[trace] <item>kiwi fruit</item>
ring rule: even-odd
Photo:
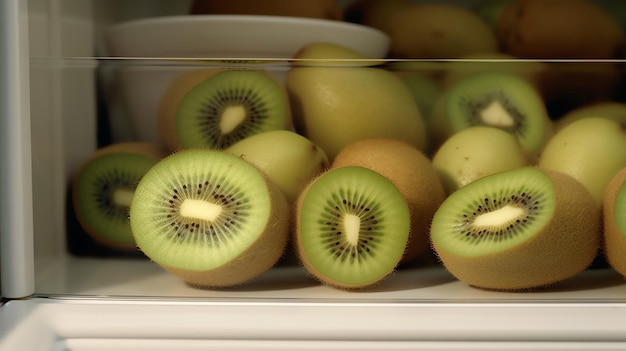
[[[626,276],[626,167],[617,172],[608,185],[606,189],[603,201],[603,248],[604,254],[610,266],[622,275]]]
[[[332,163],[331,168],[350,166],[361,166],[372,170],[382,175],[392,182],[402,194],[409,206],[411,217],[411,229],[406,251],[400,263],[404,264],[412,261],[426,253],[430,249],[428,229],[433,216],[436,210],[443,201],[446,195],[442,184],[430,161],[422,151],[403,141],[392,139],[366,139],[352,143],[341,150]]]
[[[168,118],[175,118],[174,124],[166,119],[161,120],[164,126],[175,126],[166,130],[166,140],[174,140],[171,145],[178,145],[182,148],[201,148],[224,149],[245,137],[269,130],[288,129],[291,125],[291,115],[288,99],[283,85],[265,71],[248,69],[225,69],[213,74],[188,90],[177,105],[174,114],[168,114]]]
[[[481,177],[502,171],[523,167],[529,165],[528,157],[514,135],[498,128],[483,126],[472,126],[455,133],[445,141],[432,157],[432,166],[441,179],[447,194],[455,191]]]
[[[622,29],[617,20],[593,1],[585,0],[515,0],[501,12],[496,24],[496,33],[502,51],[520,58],[541,59],[603,59],[616,58],[616,54],[622,49],[624,37]]]
[[[508,73],[481,73],[473,75],[461,80],[445,91],[435,105],[430,125],[431,141],[434,145],[440,145],[451,135],[470,126],[483,125],[502,129],[516,136],[523,148],[531,158],[536,158],[551,135],[553,127],[542,97],[538,90],[526,80],[514,74]]]
[[[412,3],[394,11],[388,16],[386,30],[391,39],[389,54],[391,58],[452,59],[475,53],[483,53],[498,52],[498,42],[494,30],[480,17],[475,13],[462,5],[430,2],[431,3]]]
[[[315,178],[302,193],[296,207],[296,224],[295,241],[299,258],[308,272],[323,283],[340,289],[362,289],[372,286],[392,273],[404,254],[409,236],[410,224],[410,212],[404,197],[393,183],[378,173],[366,168],[357,166],[346,166],[332,169]]]
[[[157,115],[157,122],[158,134],[164,145],[170,151],[176,151],[183,148],[178,137],[177,133],[175,133],[176,127],[176,114],[181,101],[186,94],[194,87],[215,74],[224,70],[220,68],[207,68],[205,69],[194,69],[180,73],[171,80],[159,100]]]
[[[430,119],[431,112],[439,96],[442,94],[443,90],[438,81],[433,78],[423,74],[410,72],[411,71],[397,71],[396,73],[401,80],[409,89],[419,109],[425,123],[427,123]]]
[[[390,138],[403,140],[422,150],[426,148],[427,142],[426,130],[420,109],[406,84],[394,73],[382,68],[368,67],[294,67],[288,72],[286,84],[293,113],[295,130],[312,141],[326,152],[329,160],[333,160],[337,153],[351,142],[369,138]]]
[[[170,155],[153,166],[139,182],[130,209],[130,223],[133,235],[140,250],[154,262],[192,286],[205,288],[234,286],[245,283],[271,268],[282,256],[287,244],[289,208],[283,194],[268,179],[263,173],[250,163],[237,157],[218,150],[202,149],[186,149]]]
[[[582,118],[597,117],[608,118],[622,123],[626,126],[626,103],[614,101],[602,101],[578,107],[569,111],[560,117],[555,122],[555,127],[556,133],[568,125]]]
[[[536,87],[541,88],[542,79],[549,66],[544,62],[532,60],[521,60],[511,55],[498,52],[496,53],[478,53],[464,56],[456,60],[450,61],[446,66],[446,71],[442,79],[442,87],[447,88],[451,87],[456,83],[464,78],[468,77],[475,74],[486,73],[495,73],[497,72],[515,74],[527,80]]]
[[[82,164],[72,181],[71,192],[72,207],[79,225],[96,243],[112,249],[121,250],[135,250],[136,246],[132,234],[128,217],[128,212],[137,184],[146,172],[164,156],[165,152],[158,147],[150,143],[140,142],[121,142],[96,149]]]
[[[344,11],[344,17],[346,21],[363,25],[378,29],[384,32],[388,32],[389,19],[394,12],[398,11],[411,4],[411,0],[356,0],[349,4]]]
[[[497,173],[479,179],[449,195],[433,217],[431,232],[431,239],[435,252],[446,269],[458,279],[472,286],[489,290],[515,291],[543,288],[567,279],[583,271],[591,264],[599,250],[601,237],[600,212],[593,198],[583,185],[573,178],[562,173],[546,171],[536,167],[524,167]]]
[[[289,130],[275,130],[261,133],[245,138],[232,145],[223,151],[239,157],[257,166],[283,193],[290,204],[295,203],[301,190],[316,176],[321,173],[329,167],[329,161],[325,151],[300,134]]]

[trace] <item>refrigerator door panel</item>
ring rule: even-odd
[[[236,301],[205,302],[72,299],[31,299],[10,302],[0,309],[0,350],[101,350],[108,349],[147,350],[195,350],[212,347],[227,350],[269,349],[278,350],[296,349],[359,350],[462,350],[614,350],[626,347],[625,306],[610,304],[516,304],[450,303],[438,305],[415,303],[384,304],[351,302],[341,303],[323,303]]]
[[[29,52],[28,11],[26,1],[0,1],[0,165],[0,210],[0,271],[2,291],[0,295],[6,297],[21,297],[31,295],[34,290],[33,219],[31,152],[30,117]]]

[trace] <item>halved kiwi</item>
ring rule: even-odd
[[[253,165],[237,157],[217,150],[199,149],[186,149],[166,157],[147,172],[138,185],[130,209],[130,223],[137,245],[148,257],[168,271],[178,276],[191,285],[201,287],[223,287],[241,284],[259,275],[272,267],[284,252],[288,235],[288,206],[283,194]]]
[[[539,92],[531,83],[515,74],[509,73],[478,73],[457,82],[443,94],[436,104],[430,126],[433,140],[436,145],[440,145],[451,135],[458,131],[474,125],[485,125],[502,129],[515,135],[526,152],[531,156],[536,157],[552,132],[552,122],[549,118],[545,104]]]
[[[403,195],[409,206],[411,217],[411,229],[407,247],[401,264],[410,262],[427,253],[430,249],[428,229],[435,211],[446,197],[446,193],[437,173],[431,162],[424,153],[412,145],[403,141],[392,139],[381,139],[376,138],[357,141],[348,145],[341,150],[332,163],[332,168],[348,166],[359,166],[367,168],[379,173],[391,181]]]
[[[243,69],[239,70],[222,70],[216,73],[209,71],[208,78],[193,86],[180,100],[175,115],[169,115],[176,120],[174,124],[165,119],[160,122],[163,126],[174,125],[164,137],[173,145],[179,144],[183,148],[201,148],[224,149],[244,138],[265,131],[283,129],[288,129],[291,125],[291,112],[284,87],[274,78],[265,71]],[[172,137],[169,133],[175,133]]]
[[[618,172],[609,183],[606,189],[603,203],[604,239],[603,246],[604,254],[610,266],[622,275],[626,276],[626,168]]]
[[[401,193],[392,182],[378,173],[366,168],[357,166],[347,166],[333,169],[324,173],[318,177],[304,190],[299,199],[296,212],[296,244],[301,261],[308,271],[322,282],[332,286],[348,289],[368,287],[381,280],[391,273],[400,261],[406,249],[410,227],[410,215],[408,206]]]
[[[126,142],[114,144],[98,149],[85,160],[73,180],[71,189],[73,210],[80,225],[90,237],[100,244],[110,248],[127,250],[136,249],[135,241],[132,235],[128,218],[128,212],[137,184],[146,172],[165,155],[163,151],[153,144],[140,142]]]
[[[460,280],[476,287],[497,290],[523,290],[547,286],[571,277],[587,268],[595,258],[600,246],[600,212],[592,197],[582,184],[571,177],[561,173],[551,172],[532,167],[523,167],[486,176],[466,185],[450,195],[443,203],[434,216],[431,229],[431,240],[436,253],[449,272]]]

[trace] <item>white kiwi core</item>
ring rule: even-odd
[[[475,218],[472,226],[478,227],[493,228],[497,228],[504,227],[514,222],[518,219],[522,219],[525,214],[524,209],[514,206],[508,205],[494,211],[483,214]]]
[[[134,194],[134,190],[129,188],[119,188],[114,191],[113,191],[111,199],[114,204],[120,207],[130,207]]]
[[[195,199],[187,199],[180,205],[180,214],[184,217],[199,219],[209,221],[214,221],[220,214],[222,210],[222,207],[216,204],[207,201]]]
[[[225,109],[222,114],[220,122],[220,130],[222,134],[229,134],[239,126],[246,118],[246,109],[242,106],[237,105],[233,106],[230,106]]]
[[[360,217],[352,214],[347,214],[344,218],[344,227],[347,241],[352,245],[356,246],[359,242],[359,236],[360,226],[361,222]]]
[[[515,127],[515,120],[501,103],[497,101],[493,101],[480,112],[481,120],[486,124],[490,126],[499,127]]]

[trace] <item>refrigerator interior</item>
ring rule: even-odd
[[[344,291],[319,284],[297,264],[282,264],[241,287],[211,290],[191,287],[140,255],[114,253],[93,243],[82,233],[69,212],[69,183],[81,163],[93,150],[112,141],[137,138],[127,124],[131,110],[120,101],[119,81],[125,74],[148,81],[170,76],[179,68],[204,67],[215,63],[162,60],[127,61],[109,57],[103,35],[111,24],[144,17],[183,14],[189,1],[149,0],[4,0],[0,7],[5,31],[1,43],[2,82],[7,82],[7,94],[0,94],[2,137],[2,189],[3,195],[1,255],[2,296],[9,301],[0,308],[0,349],[75,350],[133,349],[138,350],[196,350],[216,347],[226,350],[261,349],[326,349],[531,350],[623,350],[626,280],[610,268],[593,268],[550,288],[529,292],[508,293],[475,289],[453,278],[429,256],[401,269],[373,288],[363,291]],[[284,74],[285,66],[272,66],[276,74]]]
[[[142,1],[128,2],[30,1],[29,6],[31,132],[30,138],[32,153],[35,278],[35,293],[45,295],[203,297],[252,298],[267,297],[280,299],[298,297],[354,299],[354,294],[341,292],[319,285],[298,266],[282,267],[269,272],[247,287],[225,291],[207,291],[188,287],[147,260],[134,257],[117,257],[103,253],[71,255],[72,235],[67,213],[67,200],[68,181],[75,172],[81,161],[102,142],[102,134],[95,133],[101,126],[97,117],[102,104],[95,88],[100,83],[106,91],[107,68],[121,66],[114,60],[101,59],[107,55],[102,32],[110,24],[135,17],[182,13],[185,8],[182,3],[172,9],[167,2]],[[502,300],[570,298],[575,299],[605,301],[612,298],[620,298],[624,291],[623,279],[610,270],[590,271],[552,290],[528,294],[507,294],[488,292],[472,289],[453,279],[442,268],[427,266],[402,270],[371,291],[359,294],[359,297],[390,299],[471,299]],[[128,69],[155,75],[163,71],[167,73],[169,67],[140,65]],[[113,111],[110,103],[108,114],[121,113],[117,120],[123,120],[124,109]]]
[[[185,13],[187,1],[130,0],[103,1],[65,0],[8,1],[7,9],[17,11],[18,38],[30,44],[19,53],[28,55],[27,67],[21,66],[16,79],[28,79],[20,85],[20,97],[29,103],[16,111],[21,118],[10,123],[18,123],[18,132],[10,139],[19,143],[20,158],[12,157],[6,161],[26,172],[22,179],[26,184],[16,182],[16,173],[10,173],[14,196],[27,196],[12,209],[16,217],[3,228],[2,252],[3,297],[15,298],[33,295],[43,297],[80,297],[150,299],[192,299],[226,301],[292,301],[298,304],[309,302],[338,302],[384,304],[423,303],[435,306],[453,303],[563,303],[598,304],[623,303],[626,295],[626,283],[623,277],[608,268],[591,269],[551,288],[534,292],[506,293],[475,289],[455,279],[428,256],[424,260],[400,269],[375,287],[361,292],[343,291],[319,284],[297,264],[286,264],[271,270],[242,287],[215,290],[192,288],[140,255],[120,255],[95,246],[82,235],[68,213],[68,193],[70,179],[84,159],[98,147],[114,139],[131,139],[132,135],[124,134],[125,108],[115,103],[116,72],[123,67],[139,74],[166,74],[181,63],[138,61],[130,65],[109,57],[104,39],[105,30],[112,24],[136,18]],[[123,125],[103,124],[103,115],[114,119]],[[32,192],[32,202],[27,198]]]

